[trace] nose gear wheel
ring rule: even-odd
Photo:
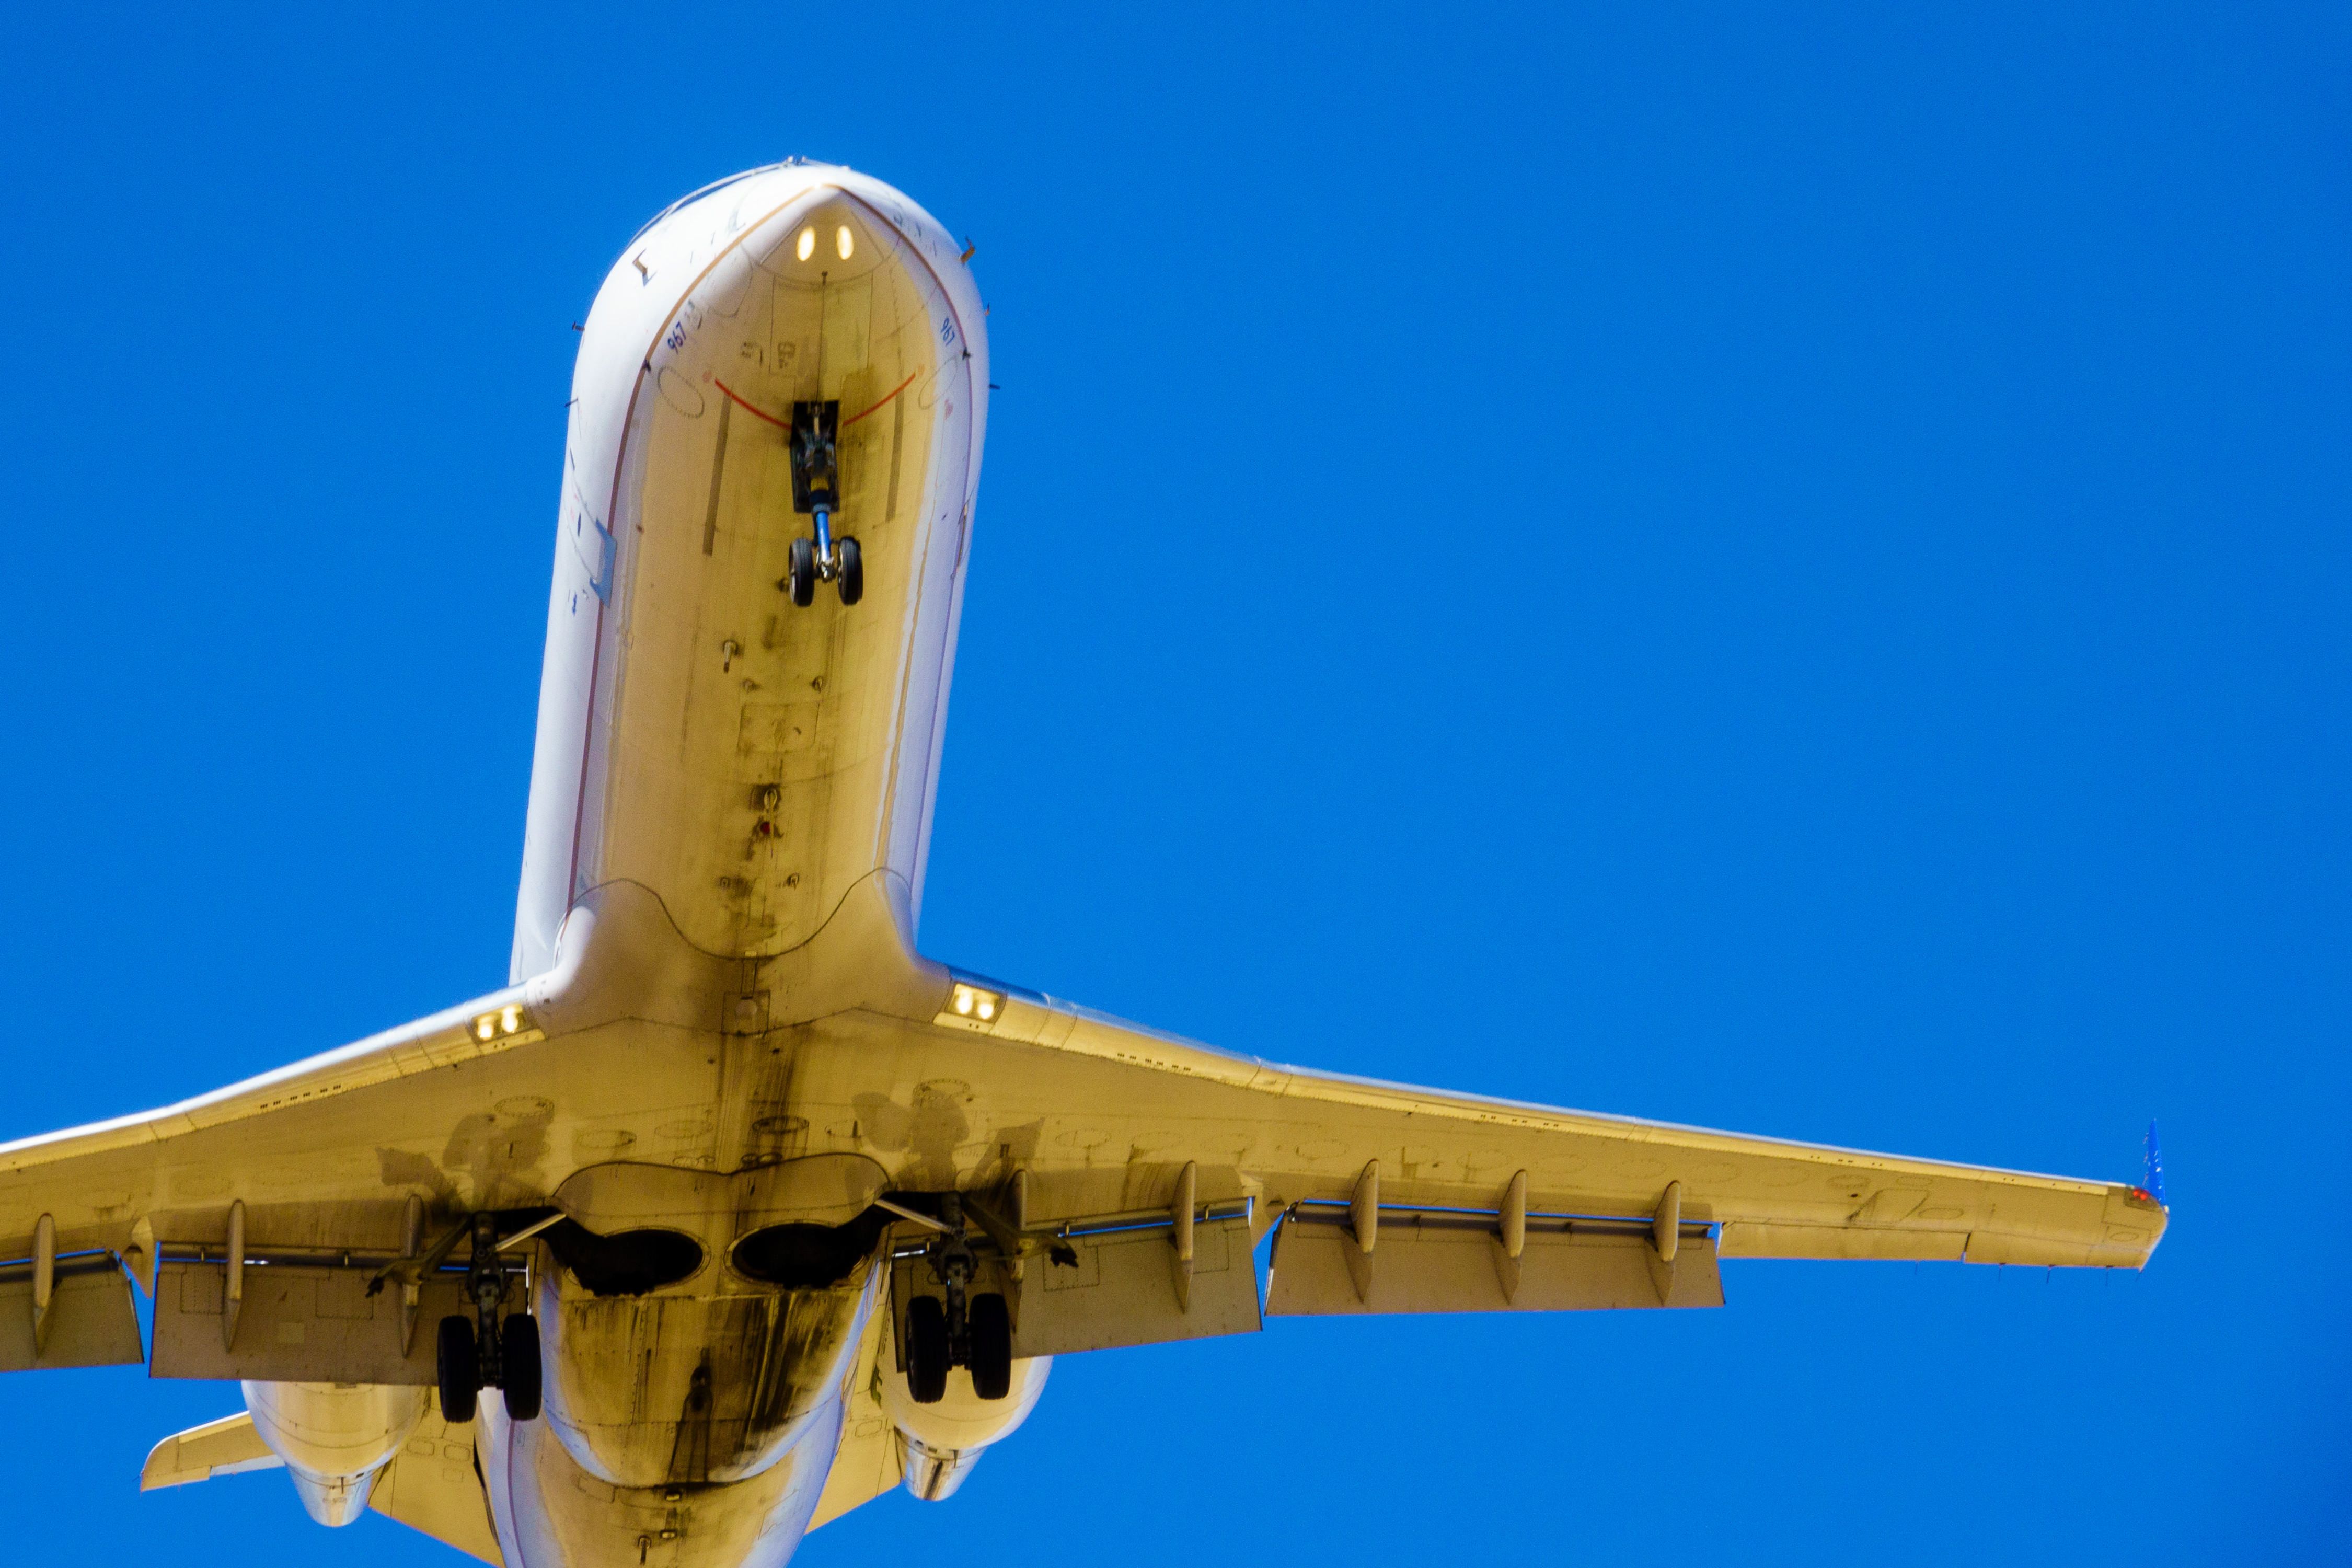
[[[864,592],[862,552],[854,536],[834,537],[831,524],[840,504],[841,489],[838,460],[839,401],[799,401],[793,404],[789,445],[794,510],[813,517],[813,535],[791,541],[787,574],[778,584],[797,608],[811,605],[818,581],[835,583],[844,606],[858,604]]]

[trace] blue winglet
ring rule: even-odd
[[[2160,1205],[2165,1204],[2163,1182],[2163,1167],[2157,1122],[2151,1118],[2145,1141],[2145,1165],[2143,1189]]]

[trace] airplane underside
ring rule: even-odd
[[[849,170],[794,162],[736,177],[680,202],[629,243],[590,312],[575,373],[510,984],[445,1013],[160,1112],[0,1146],[2,1369],[146,1361],[153,1375],[239,1380],[248,1412],[165,1440],[148,1459],[149,1487],[281,1466],[321,1523],[375,1510],[510,1568],[724,1568],[783,1563],[808,1531],[896,1486],[940,1501],[1029,1413],[1055,1355],[1257,1330],[1265,1316],[1720,1306],[1725,1258],[1884,1258],[2139,1268],[2162,1237],[2166,1211],[2148,1189],[1874,1154],[1347,1079],[1225,1054],[919,957],[914,946],[988,403],[987,335],[967,249],[899,193]],[[142,1341],[133,1285],[153,1300],[152,1339]]]

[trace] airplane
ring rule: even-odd
[[[986,318],[965,245],[897,189],[846,167],[794,160],[724,179],[673,204],[630,240],[599,290],[577,348],[509,983],[431,1016],[166,1108],[0,1146],[1,1371],[145,1363],[153,1377],[238,1379],[246,1410],[158,1444],[143,1489],[282,1467],[314,1520],[342,1526],[370,1509],[505,1568],[772,1568],[812,1531],[892,1489],[944,1500],[1035,1405],[1055,1356],[1257,1331],[1268,1316],[1719,1307],[1724,1258],[1905,1259],[2141,1268],[2167,1228],[2158,1183],[2094,1182],[1873,1153],[1386,1083],[1235,1056],[920,955],[915,944],[990,395]]]

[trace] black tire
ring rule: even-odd
[[[784,584],[794,606],[805,607],[812,604],[817,579],[813,542],[805,538],[796,538],[791,542],[788,558],[788,573]]]
[[[1007,1303],[1002,1294],[989,1293],[974,1297],[969,1304],[970,1370],[975,1394],[983,1400],[1002,1400],[1010,1394],[1012,1373],[1012,1329]]]
[[[950,1357],[944,1303],[936,1297],[919,1296],[909,1302],[908,1324],[907,1373],[911,1398],[918,1404],[938,1403],[944,1396]]]
[[[858,542],[853,537],[845,537],[838,542],[838,585],[841,601],[845,606],[857,605],[863,595],[862,554]]]
[[[542,1364],[541,1344],[534,1319],[530,1314],[518,1312],[509,1315],[501,1325],[500,1339],[503,1394],[508,1416],[514,1421],[528,1421],[539,1417],[542,1401]]]
[[[479,1382],[478,1359],[474,1323],[460,1314],[442,1318],[437,1328],[436,1366],[441,1408],[445,1420],[456,1424],[469,1423],[475,1416]]]

